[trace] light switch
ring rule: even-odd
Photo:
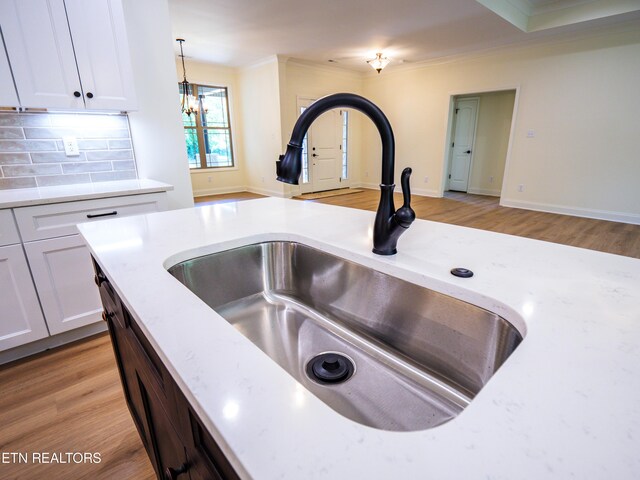
[[[77,141],[76,137],[68,136],[62,138],[66,156],[79,156],[79,150]]]

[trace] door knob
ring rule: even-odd
[[[468,150],[463,153],[470,154],[471,152],[471,150]]]
[[[318,155],[314,153],[313,152],[312,157],[317,157],[320,155]]]

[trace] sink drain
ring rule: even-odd
[[[343,382],[347,380],[353,375],[355,368],[352,360],[341,354],[333,352],[327,352],[316,356],[307,363],[306,370],[307,375],[313,380],[322,384],[335,384]]]

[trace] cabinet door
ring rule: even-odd
[[[0,107],[19,107],[19,104],[12,75],[7,57],[2,44],[0,41]]]
[[[140,390],[147,414],[147,419],[151,432],[152,442],[156,460],[155,465],[159,477],[169,480],[188,479],[190,476],[188,471],[190,466],[187,460],[186,452],[181,440],[172,425],[160,399],[138,377]]]
[[[100,321],[102,311],[99,293],[95,286],[90,253],[79,234],[52,239],[25,243],[25,247],[48,327],[52,335]]]
[[[86,108],[102,110],[120,110],[125,111],[136,109],[135,90],[123,10],[121,0],[65,0],[70,29],[75,51],[79,73],[84,91]]]
[[[49,108],[84,108],[82,91],[65,11],[63,0],[1,0],[0,5],[0,24],[22,107]]]
[[[140,388],[141,383],[137,374],[137,359],[129,347],[122,329],[117,323],[123,321],[116,318],[119,314],[107,301],[105,304],[105,311],[107,315],[107,322],[124,393],[126,402],[140,437],[152,463],[156,463],[155,456],[155,452],[153,448],[143,397]]]
[[[11,209],[0,209],[0,246],[2,246],[20,243],[20,238],[13,216]]]
[[[31,278],[26,260],[23,253],[21,245],[0,246],[0,351],[5,350],[46,337],[48,333]]]

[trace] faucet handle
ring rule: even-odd
[[[408,228],[415,219],[415,213],[410,206],[411,195],[410,190],[410,177],[412,172],[412,168],[406,167],[401,174],[401,184],[403,196],[403,206],[396,211],[396,220],[403,228]]]

